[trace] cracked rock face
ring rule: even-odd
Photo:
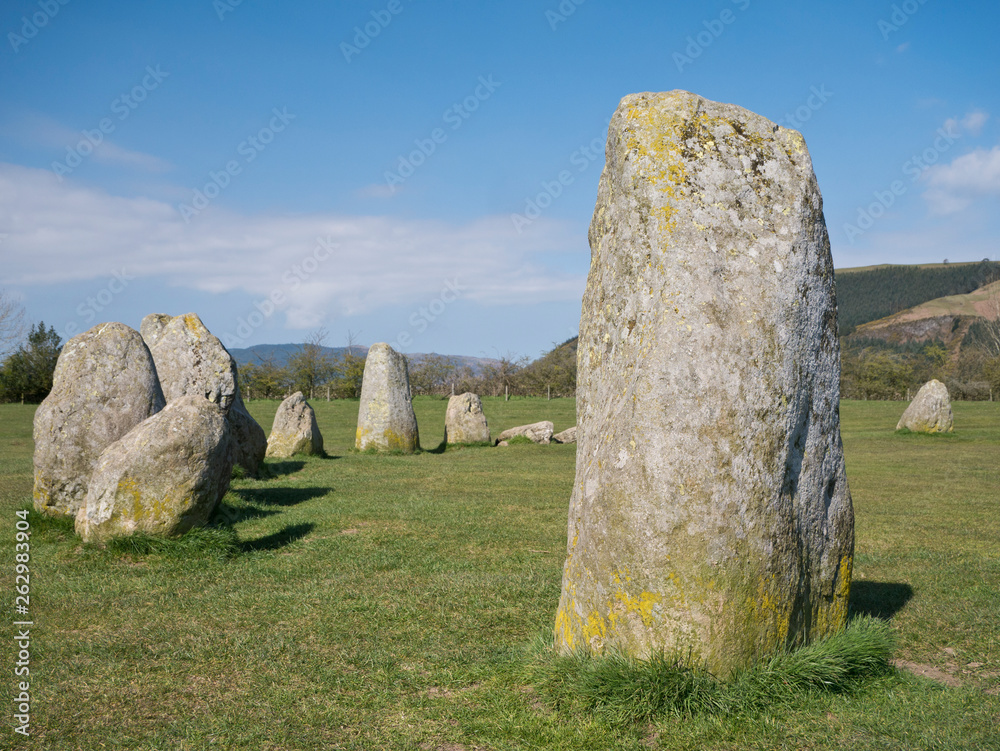
[[[906,428],[914,432],[935,433],[953,431],[953,415],[948,391],[946,386],[938,380],[934,379],[925,384],[919,391],[914,399],[904,412],[896,428],[898,430]]]
[[[635,655],[678,651],[724,676],[762,656],[841,629],[846,620],[853,551],[853,517],[839,428],[839,353],[833,271],[821,197],[803,137],[742,108],[676,91],[623,98],[609,127],[606,162],[590,232],[592,259],[582,310],[578,356],[578,434],[576,478],[570,504],[567,555],[554,634],[561,649],[600,653],[612,648]]]
[[[60,353],[53,378],[53,389],[36,411],[34,418],[34,505],[39,512],[57,516],[74,516],[85,500],[91,474],[102,451],[137,425],[163,408],[164,399],[150,353],[139,333],[121,323],[104,323],[69,340]]]
[[[359,450],[400,451],[411,453],[419,447],[418,427],[412,406],[406,359],[385,343],[376,343],[369,349],[364,371],[355,447]]]

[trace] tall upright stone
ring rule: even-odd
[[[853,556],[853,509],[846,479],[839,423],[839,351],[833,270],[820,193],[803,136],[741,108],[676,91],[623,98],[610,124],[605,165],[590,233],[592,260],[582,310],[578,356],[578,442],[576,476],[569,512],[568,546],[554,636],[560,649],[600,653],[611,648],[642,657],[661,650],[688,656],[724,676],[759,657],[836,631],[845,624]]]
[[[376,343],[369,349],[364,370],[355,446],[360,450],[372,448],[382,451],[393,451],[414,452],[419,446],[418,426],[412,406],[406,358],[385,343]]]
[[[904,412],[895,429],[907,429],[914,432],[933,433],[949,433],[953,431],[953,413],[947,387],[940,381],[933,379],[920,388],[916,396]]]
[[[53,376],[53,388],[35,412],[33,430],[34,445],[34,506],[40,512],[55,516],[74,516],[85,501],[89,479],[102,451],[137,425],[163,408],[164,400],[150,353],[139,333],[122,323],[103,323],[67,341],[60,354]]]
[[[172,317],[160,314],[151,314],[142,320],[142,333],[150,347],[167,403],[184,396],[199,395],[220,406],[224,411],[230,426],[235,463],[241,466],[250,476],[257,476],[267,448],[267,435],[246,408],[239,391],[237,364],[220,340],[211,333],[195,313]]]
[[[470,392],[450,397],[445,418],[445,439],[447,444],[490,443],[490,430],[483,409],[480,397],[476,394]]]

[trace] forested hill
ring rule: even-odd
[[[851,334],[859,325],[880,319],[937,298],[969,293],[984,285],[1000,279],[1000,263],[985,259],[980,262],[933,265],[929,266],[911,265],[886,265],[863,268],[836,270],[839,327],[842,337]]]

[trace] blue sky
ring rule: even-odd
[[[774,2],[730,0],[697,3],[593,0],[478,2],[403,0],[341,3],[214,0],[130,4],[79,0],[5,0],[0,18],[0,287],[21,300],[30,318],[54,325],[64,339],[106,319],[137,326],[149,312],[196,312],[228,346],[302,341],[319,326],[329,331],[329,344],[389,342],[402,351],[476,355],[537,354],[576,333],[589,258],[587,232],[603,161],[607,122],[621,98],[631,92],[682,89],[758,112],[805,135],[820,183],[836,266],[998,259],[1000,176],[1000,53],[995,43],[1000,7],[994,2]]]

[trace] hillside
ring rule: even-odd
[[[1000,279],[1000,263],[985,260],[972,263],[918,265],[886,265],[836,270],[839,327],[841,336],[851,335],[859,326],[891,316],[936,299],[965,295]]]

